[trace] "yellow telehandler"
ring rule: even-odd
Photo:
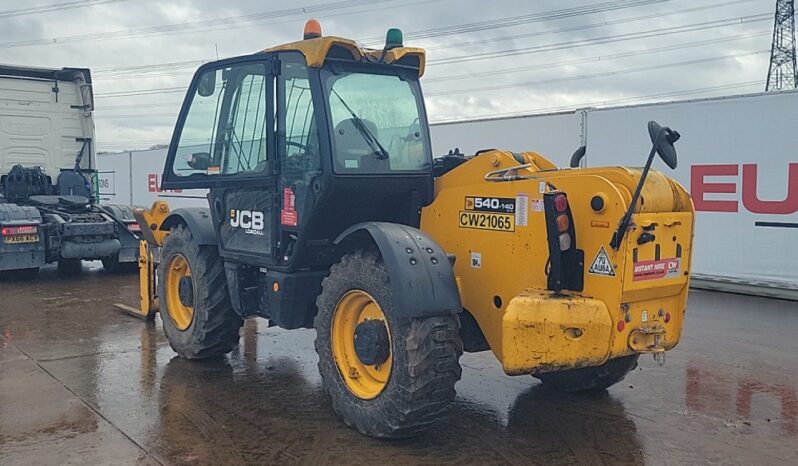
[[[652,354],[659,360],[679,342],[686,307],[693,231],[693,206],[687,191],[675,181],[650,168],[657,155],[671,168],[676,167],[676,132],[651,121],[647,127],[653,144],[644,168],[558,168],[539,153],[487,150],[468,157],[456,151],[433,161],[427,118],[419,81],[425,69],[425,51],[403,46],[401,31],[390,29],[383,49],[364,49],[351,40],[323,35],[317,22],[310,20],[303,40],[248,55],[204,64],[196,72],[179,115],[163,172],[163,189],[208,189],[208,207],[174,209],[161,201],[136,213],[145,237],[140,249],[141,315],[150,318],[159,310],[170,345],[182,358],[200,359],[224,355],[237,345],[243,319],[259,316],[284,329],[315,328],[320,373],[334,409],[350,427],[374,437],[405,437],[418,434],[443,415],[461,375],[461,352],[491,350],[509,375],[532,375],[551,387],[569,391],[602,390],[618,382],[635,367],[640,354]]]

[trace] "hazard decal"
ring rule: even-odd
[[[608,276],[612,277],[616,276],[615,271],[610,259],[603,246],[601,246],[600,250],[589,268],[588,272],[595,275]]]

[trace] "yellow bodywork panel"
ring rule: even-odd
[[[303,54],[309,67],[317,68],[321,67],[333,47],[340,47],[348,51],[356,61],[360,61],[367,57],[369,61],[377,61],[381,59],[383,63],[390,64],[395,63],[406,57],[415,56],[418,62],[419,78],[423,75],[425,68],[425,49],[410,47],[397,47],[384,52],[380,49],[360,48],[354,40],[333,36],[323,36],[294,42],[265,49],[264,52],[283,51],[297,51]]]
[[[435,201],[423,210],[421,225],[448,253],[456,255],[455,269],[464,308],[473,315],[490,346],[508,373],[531,373],[564,368],[599,364],[605,360],[638,352],[655,352],[673,347],[679,340],[687,298],[693,229],[693,204],[682,186],[657,171],[650,172],[625,239],[617,251],[609,244],[629,203],[642,171],[624,168],[558,169],[541,155],[533,152],[518,154],[495,150],[476,156],[435,180]],[[576,248],[584,251],[584,290],[555,297],[547,288],[547,264],[549,255],[542,193],[554,190],[566,192],[573,217]],[[657,347],[643,347],[644,343],[632,345],[631,333],[648,331],[658,327]],[[525,166],[509,172],[520,179],[503,179],[500,171],[497,181],[486,181],[485,174],[514,167]],[[580,328],[583,336],[568,340],[564,328]],[[598,213],[591,208],[591,199],[597,195],[605,204]],[[656,239],[638,245],[642,233],[652,234]],[[487,202],[497,209],[478,209]]]
[[[533,289],[523,291],[512,299],[508,304],[502,318],[501,362],[506,373],[511,374],[528,373],[531,366],[541,371],[550,371],[577,367],[601,365],[606,360],[610,352],[612,320],[604,302],[595,299],[554,295]]]

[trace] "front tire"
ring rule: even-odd
[[[462,344],[459,334],[459,317],[455,314],[423,318],[405,318],[393,307],[388,271],[375,251],[361,251],[346,255],[332,267],[330,275],[323,281],[323,289],[317,301],[318,311],[315,321],[317,336],[315,344],[324,388],[330,397],[333,408],[349,426],[366,435],[384,438],[400,438],[418,435],[444,415],[446,407],[455,397],[454,385],[461,377],[459,358],[462,353]]]
[[[234,311],[230,301],[222,259],[214,246],[199,246],[194,242],[190,231],[182,225],[174,227],[164,241],[161,253],[161,261],[158,268],[158,294],[160,298],[164,331],[173,350],[186,359],[203,359],[221,356],[231,351],[239,342],[239,330],[244,321]]]
[[[541,380],[544,385],[558,390],[572,393],[579,392],[592,392],[604,390],[624,379],[626,375],[637,367],[639,354],[636,354],[610,360],[599,366],[566,370],[555,372],[536,374],[535,377]]]

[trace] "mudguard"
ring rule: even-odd
[[[394,308],[404,316],[414,318],[461,313],[462,307],[453,269],[443,249],[430,237],[418,229],[400,224],[380,222],[366,222],[354,225],[343,232],[333,241],[337,245],[347,244],[351,240],[356,244],[361,244],[364,235],[370,236],[378,248],[389,273],[394,304]]]
[[[172,211],[161,225],[160,230],[168,231],[173,227],[179,224],[184,224],[191,232],[194,240],[200,245],[216,245],[217,241],[216,234],[209,209],[198,207],[192,207],[190,208],[179,208]]]

